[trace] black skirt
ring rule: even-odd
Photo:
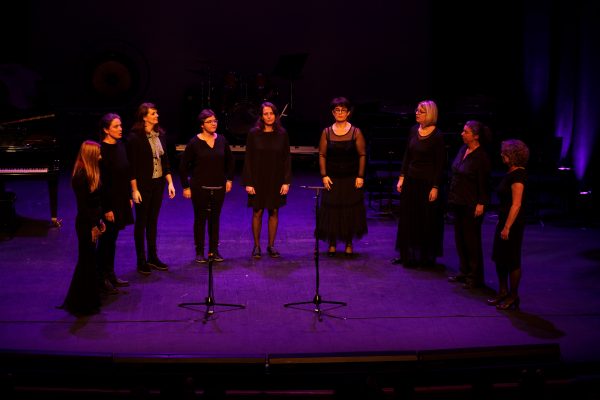
[[[396,247],[403,262],[418,261],[434,261],[436,257],[443,256],[443,237],[444,227],[443,210],[441,204],[441,193],[438,193],[438,199],[433,202],[429,202],[429,194],[431,190],[431,183],[424,180],[405,177],[400,198],[398,227],[396,241]]]
[[[355,187],[356,177],[347,177],[345,178],[334,178],[330,191],[323,191],[321,201],[319,213],[319,221],[316,234],[319,239],[331,242],[338,241],[350,242],[355,238],[361,238],[368,232],[366,218],[366,209],[364,203],[364,191]]]

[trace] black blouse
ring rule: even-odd
[[[459,151],[452,165],[452,175],[448,197],[448,201],[450,204],[474,207],[478,204],[485,205],[489,204],[490,200],[490,183],[491,163],[488,154],[482,146],[477,147],[474,151],[464,157],[468,146],[464,145]]]
[[[431,133],[431,134],[425,137],[420,137],[418,133],[418,126],[414,125],[411,129],[405,151],[400,174],[403,176],[415,179],[424,180],[430,183],[432,187],[440,187],[442,182],[444,169],[446,162],[446,151],[442,133],[437,127]]]
[[[212,149],[205,140],[202,140],[195,134],[187,145],[180,161],[180,176],[182,187],[185,189],[191,186],[222,186],[228,181],[233,181],[235,163],[228,143],[224,136],[218,134]]]

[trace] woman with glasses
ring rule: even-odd
[[[452,282],[458,282],[463,283],[463,287],[468,289],[484,287],[484,268],[481,231],[485,209],[489,203],[490,199],[489,180],[490,182],[491,163],[488,155],[483,145],[491,140],[491,131],[487,126],[478,121],[471,120],[465,123],[461,136],[464,144],[460,149],[451,166],[452,175],[448,195],[448,203],[454,215],[454,225],[455,243],[459,259],[459,274],[448,278]]]
[[[127,142],[127,150],[131,171],[131,178],[132,198],[135,203],[135,218],[134,233],[137,261],[137,271],[144,275],[149,275],[152,268],[161,271],[168,271],[168,266],[157,257],[157,230],[159,213],[162,204],[165,182],[168,184],[168,194],[170,199],[174,198],[175,194],[166,148],[165,133],[159,125],[159,115],[156,106],[151,103],[143,103],[138,107],[132,130]],[[147,241],[148,256],[146,257],[145,241]]]
[[[442,132],[436,127],[438,112],[436,103],[431,100],[420,101],[415,111],[416,125],[411,128],[408,138],[402,163],[400,175],[396,189],[400,193],[399,218],[396,241],[396,249],[399,253],[399,257],[391,261],[395,264],[401,264],[407,268],[435,266],[436,258],[442,255],[443,249],[443,229],[444,225],[440,191],[444,174],[444,168],[446,161],[446,152]]]
[[[225,194],[231,190],[234,172],[234,160],[228,143],[224,136],[217,133],[217,119],[215,113],[209,109],[203,109],[197,117],[200,126],[201,132],[193,136],[187,145],[180,162],[180,177],[183,190],[183,197],[192,200],[194,215],[194,236],[196,255],[195,261],[199,263],[205,263],[209,260],[204,256],[205,232],[208,220],[208,234],[209,238],[208,255],[217,263],[225,260],[218,250],[219,240],[219,223],[221,211],[224,202]]]
[[[508,171],[498,186],[497,191],[499,200],[498,219],[494,237],[492,257],[496,264],[496,268],[499,284],[499,289],[496,296],[488,300],[488,304],[496,307],[501,310],[518,309],[520,301],[518,289],[521,278],[521,253],[525,224],[524,212],[522,207],[527,180],[527,172],[525,168],[529,157],[529,149],[521,140],[512,139],[501,142],[501,155],[503,163],[508,167]]]
[[[322,197],[318,224],[316,234],[319,239],[327,241],[329,245],[328,256],[333,257],[336,253],[336,241],[342,241],[345,245],[344,253],[348,258],[353,255],[353,239],[362,237],[367,233],[366,212],[363,191],[366,160],[366,148],[364,136],[359,128],[350,123],[348,119],[351,113],[351,104],[345,97],[339,97],[332,100],[330,107],[334,119],[334,123],[322,131],[319,147],[319,163],[322,180],[325,190]]]
[[[254,242],[252,257],[258,259],[262,256],[260,242],[263,214],[264,209],[268,209],[268,241],[267,252],[270,257],[277,258],[281,254],[274,248],[276,234],[278,226],[278,209],[285,205],[291,181],[291,162],[288,132],[282,127],[275,105],[269,102],[265,102],[261,104],[259,117],[255,125],[250,131],[247,136],[246,150],[242,176],[242,182],[248,195],[248,207],[253,208],[252,223],[252,230]]]

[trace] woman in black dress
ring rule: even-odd
[[[245,158],[242,176],[242,182],[248,195],[248,206],[253,209],[252,226],[254,245],[252,252],[252,257],[261,258],[260,238],[264,208],[268,209],[268,242],[267,251],[270,256],[275,258],[281,256],[274,246],[278,223],[278,209],[285,205],[291,181],[291,162],[289,140],[287,132],[281,125],[275,105],[269,102],[263,102],[260,108],[261,112],[255,127],[249,131],[247,138]]]
[[[137,261],[137,271],[144,275],[149,275],[152,268],[162,271],[168,270],[168,266],[157,257],[157,231],[159,212],[162,204],[165,182],[168,184],[168,194],[170,199],[174,198],[175,194],[166,147],[165,135],[157,120],[159,116],[156,106],[151,103],[143,103],[137,109],[135,121],[127,142],[127,154],[131,169],[131,179],[132,197],[135,204],[135,220],[134,233]],[[147,243],[147,249],[148,253],[146,258],[145,240]]]
[[[345,245],[345,256],[353,256],[353,238],[362,238],[367,232],[366,213],[363,190],[366,159],[366,149],[364,136],[359,128],[351,124],[348,120],[352,110],[350,102],[345,97],[339,97],[332,100],[330,109],[335,120],[333,124],[322,131],[319,146],[319,160],[320,172],[325,190],[322,197],[316,234],[319,239],[327,241],[329,245],[328,256],[333,257],[336,253],[336,241],[342,241]]]
[[[218,262],[225,261],[218,250],[219,240],[219,223],[221,211],[226,193],[231,191],[235,164],[228,142],[223,135],[217,134],[217,121],[215,113],[210,108],[201,111],[197,118],[200,125],[201,131],[191,139],[187,145],[180,162],[180,176],[184,198],[192,199],[194,214],[194,236],[196,255],[195,261],[199,263],[205,263],[209,261],[204,255],[205,231],[208,220],[208,230],[209,242],[208,255]]]
[[[488,300],[488,305],[494,305],[500,310],[518,309],[520,302],[518,289],[521,278],[521,253],[525,224],[525,220],[522,205],[524,201],[524,197],[527,180],[527,173],[525,169],[529,156],[529,150],[523,141],[512,139],[501,142],[501,153],[502,161],[508,166],[508,171],[497,188],[497,192],[499,200],[498,223],[495,232],[492,259],[495,261],[499,284],[499,289],[496,296]]]
[[[129,286],[128,281],[120,279],[115,275],[115,260],[116,244],[120,230],[133,223],[132,203],[130,188],[130,169],[125,146],[122,142],[122,123],[119,114],[109,113],[103,116],[100,121],[101,150],[100,173],[102,185],[102,204],[103,216],[106,226],[106,232],[99,238],[98,247],[100,272],[105,291],[110,294],[118,293],[117,287]]]
[[[443,249],[443,231],[444,227],[443,212],[439,193],[443,178],[444,168],[446,161],[446,151],[442,133],[437,127],[438,108],[435,102],[430,100],[420,101],[415,111],[416,125],[411,128],[406,146],[401,168],[400,176],[396,188],[400,194],[399,217],[396,241],[396,249],[399,253],[399,257],[393,260],[393,264],[401,264],[406,267],[435,266],[436,258],[442,255]]]
[[[448,196],[448,202],[454,214],[454,227],[455,243],[459,259],[459,274],[448,278],[450,282],[462,282],[467,289],[484,287],[484,266],[481,231],[485,210],[490,200],[490,181],[491,163],[483,144],[491,141],[491,132],[488,127],[478,121],[466,121],[461,134],[464,144],[460,149],[452,165],[452,176]]]
[[[71,181],[72,187],[76,197],[77,211],[75,226],[78,240],[78,260],[67,295],[61,308],[65,309],[75,315],[85,315],[97,313],[100,307],[100,290],[98,272],[96,245],[98,239],[105,230],[105,226],[101,218],[100,175],[99,165],[100,153],[100,145],[93,141],[84,141],[81,146],[74,167]]]

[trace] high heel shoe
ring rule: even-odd
[[[487,304],[490,306],[497,306],[497,305],[502,303],[508,296],[508,293],[498,293],[496,296],[491,298],[487,299]]]
[[[517,295],[516,297],[511,297],[502,303],[496,305],[497,310],[510,310],[514,309],[515,311],[519,310],[520,303],[520,299]]]
[[[345,257],[352,258],[354,254],[352,245],[346,245],[345,251],[344,253]]]
[[[252,257],[256,259],[257,259],[261,258],[262,254],[261,255],[261,250],[260,246],[254,246],[252,252]]]
[[[335,257],[336,253],[336,247],[330,245],[327,253],[328,257]]]
[[[267,252],[271,258],[276,258],[280,257],[280,253],[273,247],[275,246],[267,246]]]

